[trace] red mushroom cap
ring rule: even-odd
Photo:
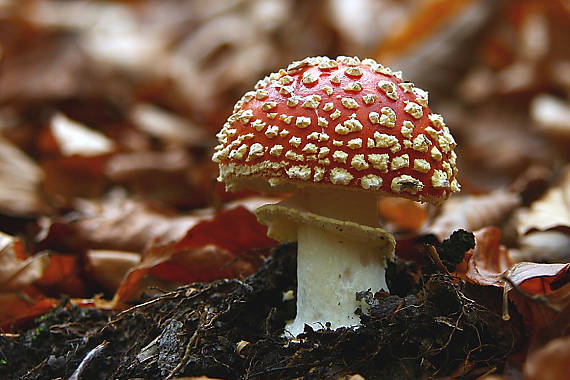
[[[233,113],[218,134],[219,143],[212,159],[220,165],[220,179],[230,189],[249,187],[267,191],[272,189],[287,190],[292,187],[331,186],[354,190],[371,191],[437,203],[458,190],[455,148],[456,143],[440,115],[432,113],[428,106],[428,94],[411,83],[402,81],[400,72],[394,72],[371,59],[339,56],[336,60],[325,57],[313,57],[292,63],[288,68],[272,74],[257,83],[254,91],[247,92],[236,104]]]

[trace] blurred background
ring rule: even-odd
[[[327,0],[127,1],[0,0],[0,224],[4,253],[9,248],[12,271],[0,275],[5,301],[14,289],[54,296],[63,293],[82,298],[102,291],[111,298],[132,266],[148,271],[166,260],[148,253],[148,246],[157,242],[179,241],[203,216],[211,216],[229,200],[251,208],[260,203],[251,194],[228,194],[215,181],[218,169],[210,160],[216,133],[230,113],[235,101],[261,77],[308,55],[353,55],[369,57],[404,73],[404,78],[429,91],[431,109],[443,115],[458,143],[458,164],[463,192],[438,209],[402,200],[383,199],[378,206],[386,223],[400,238],[432,233],[443,239],[459,226],[472,231],[488,226],[498,226],[514,261],[563,262],[570,258],[570,4],[569,0]],[[227,261],[223,248],[209,246],[198,259],[178,255],[178,264],[201,265],[215,256]],[[175,281],[207,280],[214,277],[190,272],[173,277]],[[252,266],[235,268],[230,274],[252,271]]]

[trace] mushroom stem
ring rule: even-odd
[[[297,270],[298,285],[297,289],[297,314],[295,320],[286,326],[286,331],[295,336],[303,331],[305,323],[316,329],[324,327],[329,321],[332,329],[344,326],[354,326],[359,324],[359,318],[355,311],[359,305],[356,300],[356,292],[370,289],[375,292],[383,288],[387,290],[385,279],[385,258],[393,253],[380,252],[379,246],[345,233],[344,228],[345,224],[341,223],[333,231],[316,223],[301,223],[297,223],[297,239],[298,243]],[[334,190],[334,191],[308,194],[296,193],[284,203],[324,217],[342,221],[348,221],[365,226],[378,227],[378,213],[375,195]]]
[[[297,312],[295,320],[286,326],[286,330],[295,336],[303,331],[305,323],[316,329],[324,327],[326,322],[330,322],[333,329],[344,326],[354,326],[359,324],[359,317],[354,313],[358,305],[356,299],[356,292],[369,289],[376,291],[382,288],[387,289],[384,277],[384,261],[376,250],[366,246],[366,244],[349,240],[338,234],[323,231],[313,225],[303,224],[298,227],[298,252],[297,277],[298,281],[297,300]]]

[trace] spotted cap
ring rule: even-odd
[[[265,191],[278,190],[291,191],[294,187],[331,186],[355,190],[377,192],[437,203],[460,189],[457,179],[455,141],[440,115],[431,112],[428,106],[428,92],[402,80],[401,74],[370,59],[361,60],[356,57],[338,56],[336,60],[325,57],[310,57],[293,63],[287,67],[262,79],[236,103],[233,112],[217,136],[219,141],[212,159],[220,166],[220,179],[231,190],[247,187]]]

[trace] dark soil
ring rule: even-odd
[[[361,314],[362,325],[359,329],[313,330],[309,328],[294,341],[281,337],[286,320],[294,318],[295,300],[283,301],[283,293],[295,287],[296,245],[288,244],[276,247],[259,272],[244,280],[224,280],[190,285],[151,299],[143,299],[134,307],[119,314],[75,307],[65,300],[52,312],[36,320],[32,326],[13,337],[0,337],[0,379],[130,379],[135,378],[158,379],[197,375],[205,375],[216,378],[267,379],[302,377],[308,379],[335,378],[358,373],[369,379],[414,379],[460,375],[464,378],[476,378],[487,371],[501,368],[506,357],[520,347],[522,339],[512,322],[504,322],[497,311],[486,307],[478,299],[483,293],[476,293],[460,281],[449,276],[444,268],[439,272],[433,263],[416,282],[411,271],[419,269],[414,264],[398,262],[387,269],[391,294],[363,292],[357,295],[369,305],[369,311]],[[455,257],[442,263],[448,267],[457,261]]]

